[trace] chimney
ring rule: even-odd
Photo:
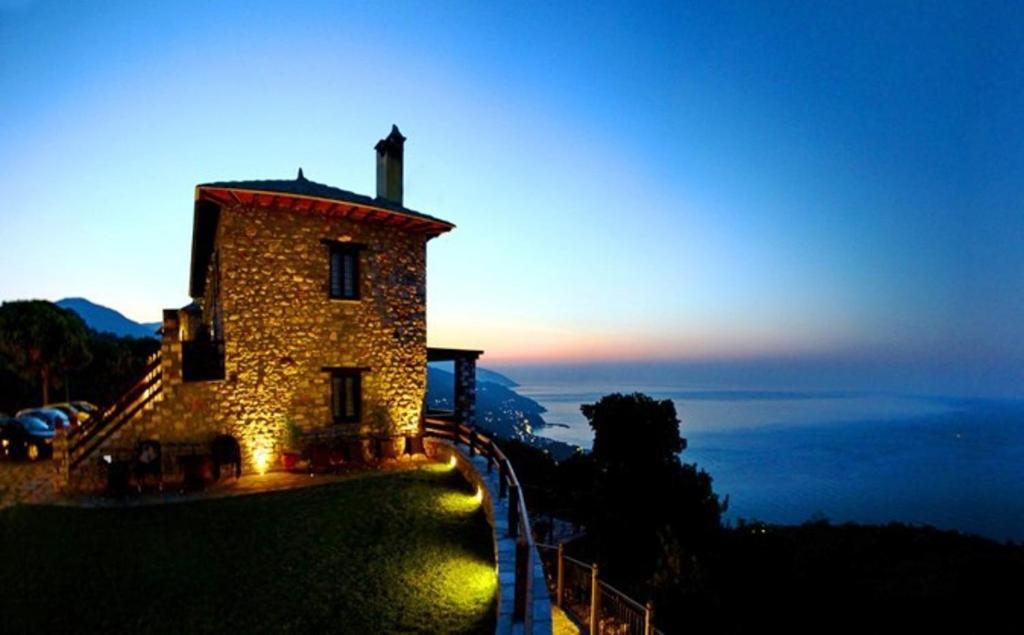
[[[377,153],[377,198],[383,199],[401,206],[403,202],[403,158],[405,137],[400,133],[397,126],[393,125],[390,134],[376,144],[375,149]]]

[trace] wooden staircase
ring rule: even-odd
[[[72,471],[97,450],[115,433],[130,421],[160,394],[162,387],[162,373],[160,352],[149,356],[142,378],[114,403],[94,414],[83,426],[71,429],[67,436],[67,464]]]

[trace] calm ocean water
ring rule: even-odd
[[[1024,401],[946,399],[859,393],[686,389],[664,385],[630,386],[594,383],[583,384],[547,376],[533,383],[513,370],[508,374],[524,384],[515,390],[547,407],[546,421],[567,427],[549,426],[539,434],[588,447],[593,436],[578,407],[624,387],[674,401],[689,445],[682,458],[707,470],[713,477],[717,493],[730,496],[728,519],[744,518],[795,524],[822,515],[834,522],[850,521],[876,523],[899,521],[975,533],[997,539],[1024,540]]]

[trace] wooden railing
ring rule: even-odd
[[[113,403],[94,414],[83,426],[69,430],[67,438],[67,452],[70,467],[75,468],[105,442],[112,435],[147,405],[162,390],[162,376],[159,352],[149,356],[142,378]]]
[[[554,598],[555,604],[592,635],[665,635],[653,624],[654,612],[652,603],[641,604],[606,582],[599,580],[598,564],[589,564],[565,555],[564,542],[556,546],[538,543],[537,547],[544,563],[550,590]]]
[[[425,435],[448,440],[456,444],[467,445],[471,457],[478,454],[486,459],[488,472],[492,472],[496,466],[499,471],[499,500],[508,499],[508,510],[507,527],[508,537],[514,539],[516,544],[514,574],[513,619],[523,623],[523,633],[530,635],[532,631],[532,579],[535,544],[523,491],[511,462],[491,438],[470,426],[447,419],[440,419],[429,416],[425,419]]]

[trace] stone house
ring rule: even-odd
[[[457,418],[473,424],[475,360],[481,352],[426,348],[426,250],[429,240],[453,229],[452,223],[406,208],[403,201],[404,138],[396,127],[376,145],[377,185],[375,198],[306,180],[300,168],[296,179],[204,183],[195,188],[188,307],[164,311],[161,353],[138,391],[108,409],[92,430],[67,440],[62,468],[72,482],[78,470],[86,474],[98,458],[150,438],[166,445],[209,442],[218,435],[229,434],[240,442],[244,471],[272,469],[295,424],[308,435],[358,441],[367,451],[393,456],[415,448],[423,426],[427,360],[454,360],[457,381],[454,401]]]

